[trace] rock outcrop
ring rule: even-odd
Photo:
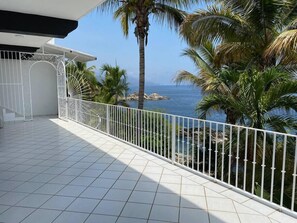
[[[145,93],[144,95],[144,99],[147,100],[168,100],[169,98],[165,96],[162,96],[156,93],[153,93],[149,95]],[[134,93],[130,94],[126,97],[126,101],[127,100],[137,101],[138,99],[138,93],[134,92]]]

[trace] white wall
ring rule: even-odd
[[[57,85],[57,81],[56,70],[53,66],[45,62],[40,62],[33,65],[31,69],[30,77],[31,81],[31,88],[32,106],[33,116],[48,115],[57,115],[58,113]]]
[[[11,110],[15,112],[20,115],[24,114],[23,102],[22,81],[20,69],[20,64],[19,60],[16,60],[0,59],[0,107],[6,108]]]

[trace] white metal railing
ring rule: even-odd
[[[219,182],[238,189],[244,193],[295,215],[297,210],[296,187],[297,143],[297,136],[288,134],[210,121],[150,111],[98,103],[76,99],[68,98],[67,113],[68,118],[77,122],[83,124],[149,151],[168,160],[177,165],[181,165],[192,170],[206,175]]]

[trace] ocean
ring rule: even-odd
[[[202,98],[200,90],[196,87],[188,85],[160,85],[156,86],[146,86],[145,93],[148,94],[157,93],[162,96],[166,96],[169,97],[169,100],[152,101],[145,101],[144,108],[150,110],[157,110],[166,113],[183,116],[197,118],[198,116],[195,110],[197,104]],[[213,113],[207,116],[208,121],[209,120],[223,122],[225,122],[225,115],[218,113]],[[138,87],[134,87],[130,86],[129,94],[134,92],[138,92]],[[130,107],[137,108],[137,101],[129,101]]]

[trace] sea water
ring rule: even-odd
[[[159,85],[157,86],[146,86],[145,93],[149,95],[149,94],[156,93],[160,95],[169,97],[169,100],[149,101],[145,101],[144,105],[145,109],[159,111],[171,114],[189,117],[197,118],[198,114],[196,111],[197,104],[200,102],[203,96],[200,89],[196,87],[188,85]],[[207,119],[215,121],[224,122],[225,120],[225,115],[222,113],[214,112],[207,115]],[[131,86],[129,92],[129,94],[134,92],[138,92],[138,87]],[[137,106],[137,101],[129,101],[129,105],[134,108],[138,107]]]

